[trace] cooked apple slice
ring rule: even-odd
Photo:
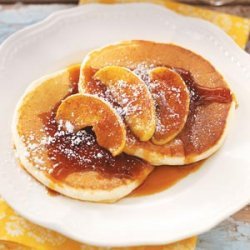
[[[95,73],[94,78],[95,80],[99,80],[102,84],[106,85],[111,92],[111,94],[115,101],[120,105],[122,109],[121,113],[124,115],[126,122],[133,133],[137,137],[142,141],[148,141],[153,135],[155,131],[156,123],[154,102],[152,97],[145,83],[132,72],[128,69],[122,67],[114,66],[108,66],[101,69]]]
[[[111,107],[109,103],[99,98],[92,95],[82,94],[76,94],[70,96],[63,101],[60,105],[58,109],[56,114],[56,118],[57,122],[60,122],[65,130],[70,130],[73,132],[75,132],[86,127],[91,126],[96,136],[98,144],[111,152],[114,157],[122,152],[125,145],[126,137],[126,133],[125,126],[122,120],[115,110]]]
[[[188,89],[185,83],[179,75],[173,71],[165,67],[157,67],[150,71],[149,75],[150,77],[150,87],[151,93],[155,101],[156,107],[156,114],[157,118],[156,123],[157,123],[155,132],[152,138],[152,141],[154,144],[161,145],[165,144],[175,137],[183,128],[186,122],[187,116],[188,116],[190,99]]]

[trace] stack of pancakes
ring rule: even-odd
[[[144,181],[157,165],[182,165],[192,163],[206,158],[218,150],[222,144],[227,133],[229,123],[235,108],[235,104],[230,90],[223,78],[209,62],[193,52],[172,44],[162,44],[145,41],[128,41],[102,48],[89,53],[84,59],[81,65],[77,65],[40,79],[31,84],[17,106],[13,125],[14,143],[22,166],[38,180],[46,186],[58,192],[70,197],[82,200],[101,202],[109,202],[118,200],[127,195]]]

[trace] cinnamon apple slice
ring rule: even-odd
[[[153,135],[155,131],[156,123],[154,102],[152,97],[145,83],[131,71],[127,68],[116,66],[106,66],[95,73],[94,78],[95,80],[99,80],[103,84],[107,86],[110,91],[112,96],[122,109],[121,111],[125,118],[125,120],[132,132],[137,137],[142,141],[148,141]]]
[[[152,138],[152,142],[157,145],[161,145],[165,144],[174,138],[183,128],[186,122],[189,110],[189,105],[190,101],[189,92],[187,87],[185,83],[179,75],[175,72],[165,67],[157,67],[150,71],[149,75],[150,77],[150,87],[151,93],[155,101],[157,118],[156,123],[157,123],[155,132]]]
[[[98,144],[104,148],[110,151],[114,157],[122,152],[125,145],[126,137],[126,133],[125,126],[121,118],[111,106],[110,104],[96,96],[85,94],[76,94],[70,96],[63,101],[60,105],[57,111],[56,116],[56,120],[62,125],[65,130],[70,130],[71,132],[75,132],[84,128],[91,126],[96,136]]]

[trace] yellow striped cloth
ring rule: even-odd
[[[105,250],[105,248],[90,246],[74,241],[57,233],[34,224],[26,220],[17,214],[8,206],[4,200],[0,199],[0,249],[27,250],[27,249],[44,250]],[[220,27],[232,37],[238,45],[244,48],[246,44],[250,30],[250,20],[234,16],[194,7],[169,1],[157,0],[102,0],[98,1],[92,0],[80,0],[80,3],[100,2],[105,3],[132,2],[150,2],[162,5],[184,15],[199,17],[210,21]],[[146,246],[136,247],[116,248],[112,248],[112,250],[194,250],[196,245],[196,237],[194,237],[189,239],[168,245],[162,246]]]

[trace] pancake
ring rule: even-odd
[[[22,165],[30,174],[47,187],[67,196],[77,199],[88,201],[101,202],[113,202],[125,196],[142,183],[149,173],[153,170],[152,166],[137,158],[127,155],[123,153],[116,157],[113,157],[110,152],[99,146],[94,133],[89,127],[83,130],[72,132],[69,126],[68,131],[62,130],[61,125],[56,122],[55,117],[56,111],[62,100],[71,95],[77,93],[77,84],[79,76],[79,66],[75,66],[68,69],[57,72],[51,75],[46,76],[32,83],[17,105],[13,122],[13,137],[16,151]]]
[[[90,87],[94,84],[93,77],[96,71],[108,66],[118,66],[128,68],[138,75],[146,83],[149,81],[148,76],[150,70],[156,67],[168,67],[180,75],[187,85],[189,89],[191,97],[188,117],[184,127],[178,135],[168,143],[163,145],[156,145],[151,141],[143,142],[139,141],[129,129],[127,129],[127,139],[124,151],[128,154],[139,157],[154,165],[181,165],[195,162],[207,158],[219,149],[222,145],[226,136],[231,119],[235,109],[235,103],[228,85],[220,74],[208,61],[191,51],[176,45],[170,44],[157,43],[146,41],[130,41],[108,46],[92,52],[83,60],[80,71],[79,92],[86,93],[96,94],[101,96],[103,94]]]

